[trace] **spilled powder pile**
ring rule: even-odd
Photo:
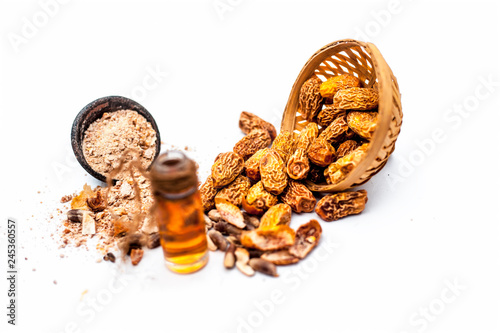
[[[79,195],[72,198],[71,209],[83,211],[90,215],[95,222],[95,234],[84,235],[82,223],[71,221],[67,218],[63,222],[61,232],[61,247],[72,246],[79,247],[86,244],[91,238],[95,244],[96,250],[100,251],[103,255],[115,249],[119,241],[132,234],[153,235],[158,231],[154,220],[150,214],[151,209],[154,203],[150,182],[139,173],[134,173],[137,185],[134,189],[134,183],[132,177],[117,182],[115,186],[105,188],[97,187],[92,189],[87,184]],[[104,203],[96,208],[88,203],[100,196]]]

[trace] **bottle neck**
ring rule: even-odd
[[[169,193],[167,192],[154,190],[154,195],[155,197],[167,200],[178,200],[183,199],[192,195],[197,192],[197,186],[193,186],[185,191],[177,193]]]
[[[166,199],[172,200],[181,199],[190,195],[196,192],[198,185],[198,181],[196,173],[196,166],[194,162],[179,151],[168,151],[168,152],[161,154],[153,164],[151,168],[150,174],[154,195]]]

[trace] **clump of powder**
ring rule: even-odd
[[[138,156],[143,169],[147,169],[154,159],[156,151],[156,132],[148,121],[141,115],[135,111],[131,110],[120,110],[109,113],[104,113],[102,117],[91,124],[85,133],[82,145],[84,156],[87,162],[93,170],[107,177],[111,171],[118,167],[122,159],[129,162]],[[122,179],[125,177],[123,173],[119,173],[113,178]],[[126,150],[130,150],[130,154],[124,154]]]
[[[89,239],[95,239],[96,248],[102,255],[114,248],[123,235],[117,234],[117,230],[115,224],[119,219],[121,224],[128,226],[132,226],[135,218],[139,215],[144,217],[137,226],[137,231],[149,235],[158,231],[154,218],[151,214],[151,208],[154,202],[150,181],[144,176],[138,172],[134,172],[134,180],[129,176],[122,180],[116,182],[114,186],[105,188],[97,187],[91,190],[93,192],[102,191],[107,198],[107,203],[104,210],[97,212],[90,212],[91,216],[95,219],[96,231],[94,235],[86,235],[82,234],[82,224],[69,221],[68,219],[64,220],[60,232],[62,244],[61,247],[65,247],[68,245],[79,247],[86,244]],[[138,193],[139,197],[135,197]]]

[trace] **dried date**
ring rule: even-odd
[[[215,202],[214,200],[217,193],[217,189],[214,187],[212,175],[208,176],[206,180],[201,186],[199,190],[204,211],[208,211],[214,208],[215,206]]]
[[[325,138],[320,136],[312,143],[307,152],[307,154],[311,162],[317,165],[322,167],[326,167],[334,161],[336,154],[336,152],[334,148]]]
[[[352,111],[347,116],[347,123],[350,129],[361,137],[365,139],[370,140],[372,137],[377,125],[378,119],[378,112],[364,112]]]
[[[260,161],[260,169],[261,181],[265,189],[272,194],[278,195],[285,189],[287,185],[288,179],[286,172],[285,163],[282,159],[279,153],[274,149],[269,149],[263,156]]]
[[[289,177],[295,180],[305,179],[310,169],[310,165],[306,150],[301,148],[297,148],[287,162],[286,171]]]
[[[269,134],[266,130],[260,129],[254,129],[247,135],[237,142],[233,148],[233,151],[239,155],[245,160],[246,160],[253,155],[259,150],[268,147],[271,143],[271,138]]]
[[[335,94],[333,103],[334,107],[346,110],[358,110],[363,111],[370,110],[374,109],[378,107],[379,99],[379,95],[377,90],[372,88],[347,88],[349,89],[340,90]]]
[[[363,159],[368,148],[368,144],[364,144],[357,148],[347,155],[339,159],[330,165],[325,169],[324,174],[328,184],[336,184],[345,179],[350,171],[356,167]]]
[[[281,201],[289,205],[293,211],[297,213],[306,212],[312,212],[316,203],[316,199],[310,190],[303,184],[299,182],[295,181],[290,181],[290,182],[283,194],[281,196]]]
[[[347,216],[360,213],[364,210],[367,199],[367,192],[363,190],[352,192],[343,192],[325,196],[317,203],[316,212],[324,221],[334,221]]]
[[[259,181],[250,188],[244,201],[243,202],[243,209],[250,214],[257,215],[261,215],[271,207],[275,205],[278,201],[278,198],[274,195],[265,190],[261,181]]]
[[[326,182],[324,175],[325,168],[317,166],[318,165],[311,164],[311,165],[307,178],[309,180],[316,184],[322,183]]]
[[[318,136],[323,138],[330,143],[333,144],[337,143],[345,134],[349,128],[347,122],[345,113],[341,114]]]
[[[338,159],[342,158],[347,155],[354,151],[358,146],[358,144],[356,141],[352,140],[347,140],[340,144],[337,150],[337,157]]]
[[[311,122],[306,125],[301,131],[298,136],[296,148],[299,149],[303,149],[307,151],[307,150],[312,143],[317,137],[319,133],[319,131],[318,127],[316,123]]]
[[[274,141],[271,148],[278,152],[282,159],[285,164],[287,162],[289,157],[292,153],[294,148],[294,139],[292,134],[288,131],[285,130],[280,132]]]
[[[328,99],[332,99],[339,90],[356,87],[361,87],[361,81],[356,77],[352,75],[346,74],[342,74],[335,76],[331,77],[321,84],[320,89],[320,93],[323,97]]]
[[[267,130],[272,140],[276,139],[275,138],[277,133],[275,127],[270,123],[262,119],[254,114],[249,112],[243,111],[240,116],[239,122],[239,126],[243,133],[248,134],[255,129],[262,129]]]
[[[233,152],[226,152],[218,155],[211,169],[211,174],[213,181],[213,185],[216,189],[227,185],[231,183],[242,171],[244,167],[244,162],[243,158],[239,155]]]
[[[223,199],[237,206],[241,206],[243,200],[247,194],[251,186],[250,180],[246,177],[240,174],[237,178],[226,187],[220,190],[215,196],[215,200],[219,199]]]
[[[333,105],[326,105],[320,112],[317,117],[317,120],[319,125],[325,128],[329,126],[336,118],[343,115],[346,111],[342,109],[335,108]]]
[[[260,162],[261,158],[266,154],[266,152],[270,149],[266,148],[258,151],[248,159],[245,163],[245,172],[247,177],[254,182],[258,182],[261,178],[260,171]]]
[[[309,121],[312,121],[320,109],[322,105],[323,99],[320,92],[320,87],[322,82],[317,76],[313,76],[304,83],[301,88],[299,96],[299,100],[298,111],[303,117]]]

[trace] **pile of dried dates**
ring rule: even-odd
[[[289,226],[293,212],[298,213],[315,211],[322,220],[333,221],[349,215],[362,213],[367,201],[366,190],[343,192],[323,196],[317,203],[315,195],[301,182],[306,179],[319,183],[338,184],[362,161],[377,124],[378,91],[372,88],[364,88],[357,77],[348,74],[334,76],[323,82],[315,76],[306,81],[300,91],[298,112],[309,122],[296,137],[288,131],[277,133],[273,125],[249,112],[242,112],[239,125],[245,136],[235,144],[233,151],[221,153],[217,156],[211,169],[211,174],[201,186],[200,191],[204,209],[208,234],[207,239],[210,250],[226,251],[224,262],[226,268],[236,267],[243,273],[251,277],[256,271],[277,277],[276,265],[293,264],[306,257],[318,243],[322,232],[320,224],[315,220],[310,220],[295,231]]]

